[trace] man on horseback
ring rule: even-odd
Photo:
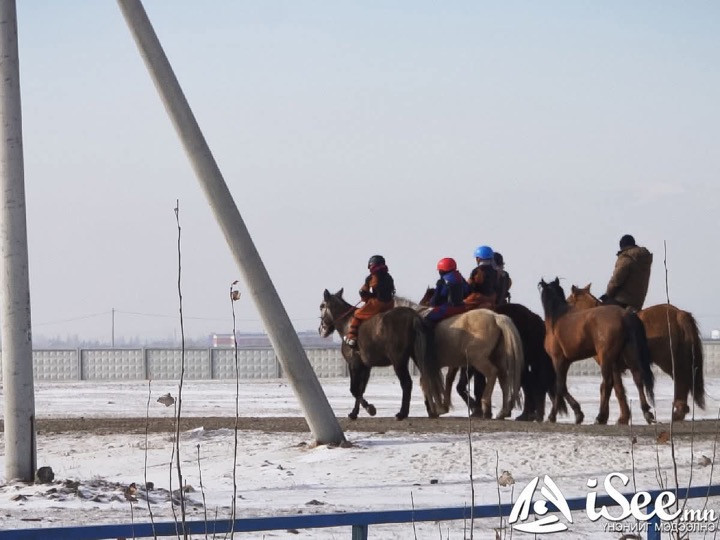
[[[497,302],[498,274],[494,260],[494,253],[491,247],[484,245],[478,247],[475,251],[477,266],[472,271],[468,279],[468,283],[470,292],[464,301],[468,309],[483,308],[489,308],[495,306]]]
[[[615,304],[625,307],[631,307],[637,311],[641,310],[647,293],[653,255],[645,247],[637,246],[632,235],[626,234],[619,241],[620,250],[617,254],[617,258],[612,277],[609,282],[605,293],[599,298],[605,304]]]
[[[432,308],[424,317],[426,322],[433,324],[451,316],[465,312],[467,308],[463,301],[464,297],[469,293],[469,287],[464,278],[457,269],[457,265],[455,260],[451,258],[443,258],[438,262],[437,267],[440,277],[437,281],[433,295],[429,300],[429,304]]]
[[[366,320],[377,314],[390,310],[394,307],[394,296],[395,292],[394,281],[389,273],[383,255],[373,255],[368,262],[368,268],[370,272],[359,291],[360,299],[366,303],[356,310],[349,325],[349,329],[344,338],[345,343],[351,347],[357,347],[357,341],[358,329],[362,321]]]
[[[510,302],[511,296],[509,291],[512,285],[512,281],[508,272],[504,268],[504,259],[501,253],[494,251],[494,260],[498,275],[497,300],[497,305],[504,305]]]

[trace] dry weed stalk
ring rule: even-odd
[[[148,444],[149,436],[148,438],[149,424],[149,409],[151,397],[151,380],[148,380],[148,397],[146,405],[145,439],[144,454],[144,482],[146,498],[146,502],[150,519],[153,537],[157,540],[157,535],[155,529],[154,517],[151,506],[147,477],[148,459]]]
[[[179,200],[176,200],[175,214],[178,234],[177,239],[178,267],[177,287],[179,300],[179,314],[181,337],[181,368],[176,410],[175,449],[176,468],[178,480],[181,517],[182,521],[183,537],[187,540],[188,536],[186,529],[186,510],[180,452],[180,423],[182,404],[182,394],[185,370],[185,342],[183,312],[183,303],[181,282],[182,272],[181,229],[179,218]]]

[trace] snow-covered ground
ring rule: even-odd
[[[550,475],[567,498],[587,495],[587,479],[597,478],[601,486],[606,474],[617,471],[634,478],[639,491],[659,488],[659,477],[666,485],[675,486],[670,444],[657,444],[654,437],[639,437],[634,445],[629,438],[561,433],[477,433],[469,444],[468,435],[436,434],[419,435],[392,431],[381,433],[347,433],[351,448],[313,447],[310,434],[242,432],[238,438],[237,469],[238,517],[462,506],[472,504],[469,466],[471,445],[475,504],[494,504],[516,500],[520,490],[537,476]],[[8,483],[0,475],[0,529],[56,526],[78,524],[149,522],[148,509],[142,488],[135,495],[139,502],[127,501],[123,491],[133,482],[141,488],[149,481],[155,485],[149,493],[154,521],[173,521],[169,490],[178,488],[176,472],[169,467],[174,445],[171,434],[150,433],[146,441],[145,434],[94,435],[86,433],[38,434],[38,466],[48,465],[56,472],[54,485]],[[155,401],[165,393],[177,394],[177,382],[135,382],[115,383],[36,383],[36,417],[145,417],[150,392],[150,415],[172,417],[174,411]],[[233,489],[234,432],[226,429],[208,431],[199,429],[181,434],[183,479],[195,490],[189,493],[189,519],[229,518]],[[239,397],[243,416],[300,416],[300,410],[288,382],[282,380],[241,381]],[[235,381],[189,381],[183,386],[183,416],[234,416],[235,404]],[[692,442],[686,437],[676,439],[675,451],[680,486],[710,483],[712,468],[702,456],[714,459],[714,438],[705,436]],[[370,526],[370,538],[463,538],[463,522]],[[395,377],[373,377],[366,396],[377,406],[379,416],[393,416],[399,407],[400,391]],[[576,512],[563,538],[620,538],[619,532],[604,532],[607,521],[590,522],[583,512]],[[570,380],[570,391],[579,398],[588,419],[595,416],[599,382],[593,377],[576,377]],[[347,379],[320,380],[336,415],[344,417],[352,406]],[[350,538],[347,528],[253,533],[242,538]],[[707,381],[707,410],[694,412],[697,418],[717,418],[720,405],[720,379]],[[659,419],[668,420],[670,412],[671,381],[662,375],[656,386]],[[499,519],[475,521],[474,538],[494,538]],[[516,485],[497,488],[496,471],[510,471]],[[426,416],[416,383],[410,415]],[[4,474],[4,440],[0,447],[0,474]],[[720,513],[720,500],[712,499],[707,507]],[[611,404],[611,423],[618,416],[614,398]],[[640,417],[636,399],[631,403],[636,420]],[[464,415],[464,409],[458,406],[451,415]],[[635,394],[632,384],[627,384],[629,397]],[[704,501],[695,501],[690,507],[701,507]],[[514,531],[517,538],[532,536]]]

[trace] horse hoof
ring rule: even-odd
[[[547,421],[550,423],[556,423],[556,415],[550,414],[548,417]]]
[[[408,414],[404,414],[399,412],[395,416],[398,421],[401,421],[407,418]]]
[[[622,418],[618,418],[617,425],[628,425],[629,423],[629,418],[625,418],[621,417]]]
[[[374,405],[369,405],[366,410],[370,416],[375,416],[377,411]]]
[[[646,421],[648,424],[652,424],[655,423],[655,418],[652,412],[648,411],[644,413],[644,417]]]
[[[606,425],[607,423],[607,419],[606,417],[602,418],[601,417],[597,417],[595,420],[595,424],[598,425]]]
[[[521,414],[515,418],[515,421],[530,421],[530,415],[527,414],[527,413],[523,413]]]
[[[582,413],[580,413],[576,415],[575,422],[576,425],[582,424],[582,423],[584,419],[584,414]]]
[[[352,412],[348,414],[349,419],[354,420],[356,420],[358,416],[358,414],[356,413],[352,413]]]

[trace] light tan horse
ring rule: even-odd
[[[688,393],[692,392],[696,404],[703,410],[705,403],[702,342],[696,321],[690,313],[679,309],[671,304],[659,304],[640,310],[637,314],[645,328],[652,361],[674,379],[673,420],[681,421],[689,411],[688,402]],[[591,286],[589,283],[586,287],[580,288],[573,285],[567,300],[569,304],[584,308],[593,308],[602,304],[590,291]]]
[[[475,309],[443,320],[435,326],[432,342],[432,350],[440,367],[449,367],[453,375],[448,384],[446,380],[443,402],[439,410],[441,414],[448,411],[451,404],[452,384],[457,368],[471,366],[484,375],[487,382],[481,398],[481,415],[487,418],[492,416],[491,399],[496,381],[500,383],[504,403],[496,418],[501,419],[510,416],[513,407],[519,405],[522,372],[524,367],[524,356],[521,338],[515,326],[510,318],[486,309]],[[415,308],[421,315],[427,308],[407,299],[396,297],[396,305],[404,305]]]

